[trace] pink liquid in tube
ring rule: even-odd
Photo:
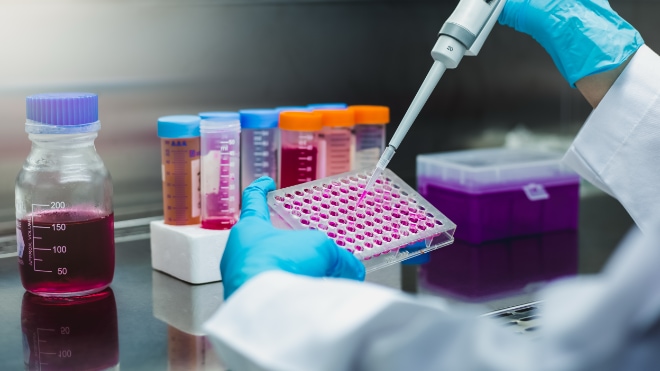
[[[281,150],[281,163],[280,182],[282,187],[287,187],[311,181],[317,178],[318,167],[317,163],[318,159],[318,149],[315,147],[308,148],[294,147],[283,147]]]
[[[202,228],[209,229],[223,230],[230,229],[238,220],[240,212],[240,186],[239,182],[240,164],[240,124],[237,113],[229,113],[225,116],[215,117],[201,121],[200,127],[201,137],[201,167],[202,171],[201,192],[202,203],[201,222]]]
[[[280,113],[279,119],[280,139],[279,164],[278,164],[280,187],[284,188],[315,180],[319,177],[319,166],[322,162],[323,154],[319,147],[318,133],[322,128],[322,114],[311,112],[305,112],[285,111]],[[315,197],[324,196],[316,192]]]

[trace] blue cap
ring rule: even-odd
[[[198,116],[202,119],[219,118],[225,118],[229,120],[239,120],[239,114],[238,112],[228,111],[217,111],[213,112],[200,112]]]
[[[158,118],[158,136],[162,138],[181,138],[200,137],[200,117],[195,115],[175,115],[173,116],[166,116]]]
[[[306,106],[281,106],[275,108],[278,112],[289,111],[298,111],[309,112],[313,109]]]
[[[313,109],[345,109],[347,108],[347,104],[343,103],[319,103],[315,104],[310,104],[306,107]]]
[[[278,125],[278,120],[280,111],[276,109],[247,109],[239,111],[240,119],[242,129],[243,128],[250,129],[261,129],[276,128]]]
[[[78,92],[66,92],[64,93],[50,93],[31,95],[26,98],[26,116],[28,121],[26,124],[26,131],[29,133],[41,133],[45,134],[66,133],[79,133],[97,131],[100,127],[98,120],[98,96],[92,93]]]

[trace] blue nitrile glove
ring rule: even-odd
[[[607,0],[507,0],[499,19],[499,23],[512,27],[518,31],[528,34],[543,46],[550,55],[558,69],[571,86],[575,88],[575,82],[587,76],[614,69],[627,60],[644,42],[640,34],[627,22],[611,9]]]
[[[270,177],[261,177],[248,186],[243,192],[241,217],[239,221],[231,230],[220,265],[224,289],[224,295],[226,299],[249,279],[265,271],[278,270],[314,277],[337,277],[364,281],[365,269],[362,263],[349,252],[339,247],[322,232],[312,230],[302,231],[280,230],[271,225],[266,193],[275,189],[275,182]]]

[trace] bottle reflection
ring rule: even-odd
[[[212,371],[227,370],[220,360],[215,352],[211,343],[206,336],[198,336],[187,333],[172,326],[168,326],[168,371]]]
[[[118,368],[119,358],[117,315],[115,299],[112,290],[108,288],[104,291],[83,297],[57,298],[41,297],[26,292],[23,297],[21,313],[25,370],[106,370]]]
[[[576,231],[564,231],[509,239],[480,244],[471,244],[457,240],[453,244],[430,253],[429,262],[420,267],[420,285],[424,288],[465,301],[477,302],[490,300],[523,292],[532,285],[539,284],[561,277],[575,275],[578,270],[578,236]]]

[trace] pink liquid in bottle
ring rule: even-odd
[[[113,214],[103,215],[94,210],[60,209],[32,213],[17,221],[20,232],[17,236],[23,239],[19,243],[19,270],[24,288],[35,294],[45,296],[75,296],[84,295],[100,291],[109,286],[113,278],[115,261],[114,226]]]

